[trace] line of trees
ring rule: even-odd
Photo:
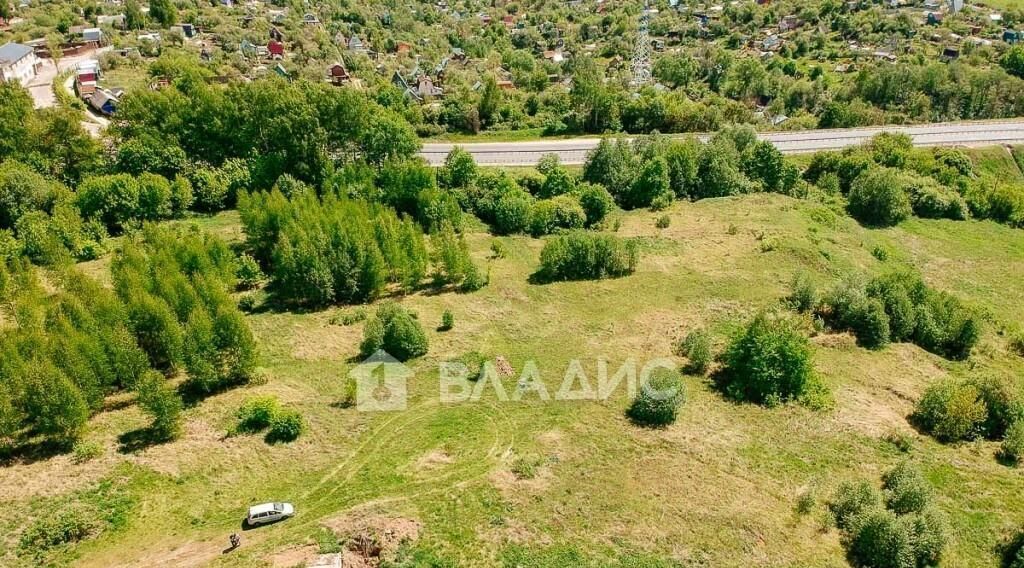
[[[645,207],[660,209],[668,206],[675,199],[697,199],[728,196],[761,191],[798,195],[805,193],[798,168],[785,160],[777,148],[768,142],[758,140],[753,130],[747,127],[731,127],[718,132],[708,143],[703,144],[695,138],[673,139],[658,135],[638,139],[634,141],[604,139],[588,154],[583,171],[583,180],[605,187],[620,206],[626,209]]]
[[[382,204],[328,195],[320,198],[310,192],[303,192],[289,199],[276,189],[270,192],[242,193],[239,199],[239,208],[249,247],[254,257],[269,270],[274,292],[286,301],[316,305],[335,303],[364,303],[380,297],[390,284],[405,292],[417,289],[431,270],[435,285],[449,285],[468,290],[478,289],[485,284],[484,277],[471,259],[464,238],[447,222],[430,238],[430,252],[422,228],[409,218],[400,218],[392,208]]]

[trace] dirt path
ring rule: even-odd
[[[57,102],[53,90],[53,84],[59,74],[74,68],[82,61],[96,58],[102,53],[111,48],[107,47],[82,53],[77,55],[60,58],[56,66],[52,59],[42,59],[40,69],[35,77],[27,86],[28,90],[34,101],[35,108],[47,108],[56,106]],[[99,136],[100,132],[109,125],[109,120],[87,113],[82,122],[83,127],[94,136]],[[73,77],[69,77],[61,87],[73,95]]]

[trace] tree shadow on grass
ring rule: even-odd
[[[68,453],[71,449],[71,443],[53,441],[46,439],[33,439],[8,446],[0,446],[0,467],[8,467],[19,464],[25,465],[47,460],[58,455]]]
[[[181,383],[177,388],[177,392],[186,408],[191,408],[196,406],[209,397],[229,391],[247,384],[251,383],[253,379],[247,380],[237,380],[227,381],[212,386],[200,384],[199,382],[192,380],[187,380]]]
[[[119,445],[118,452],[124,454],[131,454],[139,452],[149,447],[165,443],[170,441],[167,437],[157,432],[150,427],[143,427],[123,433],[118,438]]]

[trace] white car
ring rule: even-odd
[[[275,502],[273,503],[266,503],[250,507],[246,521],[250,526],[270,523],[290,517],[294,515],[294,508],[292,504],[286,503]]]

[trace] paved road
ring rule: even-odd
[[[828,150],[837,150],[847,146],[861,144],[879,132],[902,132],[911,136],[916,146],[979,146],[1024,143],[1024,119],[1018,120],[947,123],[916,126],[898,126],[766,133],[759,136],[772,142],[784,153],[792,154]],[[598,144],[600,138],[577,138],[572,139],[513,142],[452,144],[448,143],[423,144],[421,155],[431,164],[440,165],[453,147],[460,146],[469,151],[480,165],[534,165],[543,154],[556,153],[564,164],[582,164],[588,151]],[[700,135],[703,140],[708,135]]]

